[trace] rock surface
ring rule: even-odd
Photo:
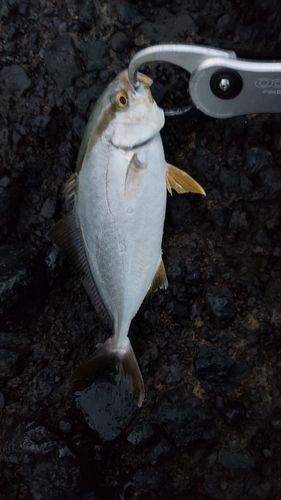
[[[172,0],[148,2],[73,0],[7,0],[2,2],[0,41],[1,54],[0,77],[0,310],[1,314],[0,349],[0,500],[141,500],[145,498],[153,500],[277,500],[281,498],[281,372],[279,354],[281,346],[281,236],[281,159],[281,114],[240,116],[218,121],[195,113],[167,118],[162,136],[167,160],[188,172],[202,184],[208,196],[185,195],[169,197],[163,243],[163,256],[170,288],[157,292],[149,302],[144,303],[131,325],[130,338],[144,377],[147,398],[140,410],[135,406],[124,387],[104,373],[75,394],[69,391],[69,376],[110,334],[97,316],[80,282],[62,255],[46,238],[47,232],[68,209],[62,199],[62,184],[73,173],[81,138],[95,100],[118,72],[125,68],[136,51],[156,43],[186,43],[241,51],[280,54],[281,11],[278,0],[245,2],[233,0]],[[173,65],[145,65],[140,69],[155,80],[152,91],[160,106],[169,109],[188,105],[188,75]]]

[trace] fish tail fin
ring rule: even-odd
[[[78,386],[80,381],[85,381],[93,376],[96,371],[106,368],[116,368],[128,383],[130,391],[137,406],[141,407],[145,396],[145,392],[143,378],[135,355],[133,349],[129,340],[127,338],[127,343],[125,348],[121,349],[116,348],[113,343],[113,338],[110,338],[96,350],[94,354],[91,356],[75,370],[70,379],[70,382],[73,387]]]

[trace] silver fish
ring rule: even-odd
[[[145,297],[150,295],[158,288],[167,288],[167,279],[162,257],[161,247],[166,204],[166,192],[174,189],[178,192],[197,192],[205,195],[203,188],[186,173],[166,163],[161,138],[159,133],[164,124],[164,113],[156,104],[150,92],[151,79],[138,73],[138,88],[131,87],[126,70],[119,74],[99,98],[87,125],[78,156],[76,172],[65,185],[65,195],[73,204],[73,210],[57,223],[47,236],[50,240],[60,246],[82,279],[96,309],[106,324],[112,327],[113,334],[88,360],[76,369],[71,378],[71,383],[83,379],[101,366],[116,366],[128,381],[136,404],[141,407],[145,393],[143,379],[128,336],[131,321]]]

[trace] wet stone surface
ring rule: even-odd
[[[131,326],[130,338],[144,378],[146,398],[141,410],[134,405],[124,385],[105,373],[73,393],[68,381],[73,372],[110,334],[98,318],[80,282],[58,249],[45,238],[48,231],[69,208],[62,199],[62,185],[74,171],[78,150],[87,120],[98,96],[119,71],[125,68],[136,51],[156,43],[185,43],[237,50],[280,54],[281,11],[278,0],[252,2],[191,0],[187,1],[123,2],[5,0],[1,3],[0,40],[0,328],[0,498],[4,500],[171,500],[279,500],[281,496],[281,369],[279,355],[281,347],[281,208],[281,125],[280,114],[240,116],[223,120],[182,116],[167,118],[162,134],[167,161],[189,172],[204,188],[208,196],[182,195],[168,196],[162,255],[169,280],[169,289],[160,291],[141,307]],[[144,65],[142,71],[155,80],[152,90],[159,105],[167,109],[188,104],[188,75],[170,64]]]

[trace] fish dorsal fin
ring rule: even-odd
[[[172,196],[172,188],[180,194],[189,192],[203,194],[201,195],[206,195],[204,190],[199,183],[198,183],[190,176],[185,172],[172,165],[167,164],[168,170],[167,169],[166,185],[169,192]]]
[[[145,300],[148,300],[158,288],[162,289],[163,288],[167,289],[168,285],[168,282],[164,265],[163,261],[161,258],[160,264],[152,282],[152,283],[146,295]]]
[[[76,193],[77,177],[77,173],[73,173],[70,178],[65,182],[63,190],[63,194],[66,200],[70,201],[73,205],[74,204]]]
[[[81,231],[77,226],[74,213],[71,212],[65,216],[51,229],[47,235],[48,239],[59,246],[65,254],[67,258],[75,269],[79,276],[82,280],[85,288],[91,299],[94,306],[101,318],[108,326],[112,327],[112,320],[101,298],[91,273],[85,250]]]

